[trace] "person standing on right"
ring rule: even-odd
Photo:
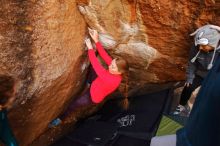
[[[220,38],[220,27],[213,25],[206,25],[202,27],[201,27],[191,34],[191,37],[195,35],[194,42],[195,40],[195,45],[191,48],[189,58],[188,67],[186,72],[187,76],[187,80],[185,84],[184,88],[181,94],[179,105],[178,105],[172,115],[188,116],[191,110],[188,104],[187,104],[190,97],[193,91],[202,84],[203,79],[205,78],[208,72],[212,67],[220,51],[220,46],[219,42]]]

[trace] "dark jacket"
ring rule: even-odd
[[[186,73],[187,78],[187,82],[192,84],[193,80],[195,76],[195,75],[199,75],[200,77],[205,78],[209,70],[207,69],[209,64],[210,64],[211,60],[213,56],[214,51],[208,52],[210,53],[203,52],[201,51],[193,64],[191,61],[191,59],[196,56],[196,55],[198,52],[199,51],[198,46],[193,46],[190,51],[188,66]],[[217,48],[216,51],[214,59],[214,63],[219,53],[220,49],[220,48]]]
[[[197,97],[193,108],[185,127],[177,131],[177,146],[220,146],[220,58],[218,57],[215,64],[206,77],[199,92]]]

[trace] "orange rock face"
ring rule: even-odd
[[[10,112],[10,120],[20,145],[28,145],[46,129],[49,122],[59,114],[67,101],[81,89],[86,71],[85,69],[87,65],[86,56],[83,54],[84,50],[83,42],[85,31],[85,23],[74,2],[71,0],[54,1],[48,0],[37,1],[33,0],[24,1],[10,0],[2,0],[0,8],[1,13],[0,20],[0,40],[1,48],[0,55],[1,59],[0,64],[1,70],[1,74],[10,74],[18,79],[17,94],[17,106]]]
[[[189,37],[190,32],[192,32],[200,26],[209,23],[216,24],[217,13],[214,9],[218,7],[218,3],[212,0],[207,0],[203,2],[192,1],[190,2],[182,0],[180,1],[167,1],[169,0],[159,1],[152,0],[146,1],[131,0],[119,1],[114,1],[108,0],[100,2],[101,1],[91,0],[89,4],[81,4],[80,10],[90,27],[97,29],[105,35],[99,37],[108,48],[113,48],[112,54],[122,56],[130,61],[131,69],[131,83],[137,84],[154,83],[162,83],[170,81],[185,80],[185,71],[189,47],[193,42],[193,38]],[[141,75],[143,76],[136,78],[137,74]],[[106,35],[107,35],[111,38],[107,39]]]
[[[130,76],[129,80],[130,90],[137,89],[146,85],[157,84],[180,81],[185,79],[185,70],[187,63],[188,51],[194,39],[189,37],[189,34],[199,27],[207,23],[220,25],[219,4],[217,0],[192,1],[180,0],[147,0],[122,0],[118,1],[106,0],[30,0],[23,1],[13,0],[2,0],[0,8],[0,73],[13,75],[18,81],[16,106],[10,113],[10,120],[16,136],[19,142],[22,146],[28,145],[43,133],[47,128],[48,123],[58,115],[59,115],[72,96],[75,97],[82,87],[85,79],[86,70],[88,63],[83,41],[87,34],[86,25],[100,32],[100,41],[113,57],[120,56],[128,60],[130,67]]]

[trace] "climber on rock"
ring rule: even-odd
[[[88,56],[95,73],[98,76],[92,81],[91,82],[91,87],[86,90],[84,94],[83,94],[71,103],[70,104],[66,111],[58,118],[52,121],[49,125],[49,127],[57,126],[58,125],[69,115],[78,108],[87,105],[94,104],[98,104],[102,102],[106,97],[117,89],[122,81],[122,79],[126,79],[126,83],[124,91],[122,91],[125,97],[124,96],[123,104],[122,104],[125,109],[128,108],[128,75],[129,66],[126,60],[119,58],[112,59],[106,52],[99,41],[99,36],[97,31],[95,30],[89,29],[89,33],[94,42],[95,42],[96,48],[99,54],[108,66],[108,69],[105,69],[101,64],[97,58],[91,42],[89,38],[86,39],[85,42],[88,49]]]

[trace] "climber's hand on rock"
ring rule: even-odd
[[[99,40],[99,36],[97,30],[95,30],[88,28],[89,32],[90,35],[94,42],[97,43]]]
[[[93,47],[90,39],[88,38],[84,40],[86,41],[85,42],[88,49],[93,49]]]

